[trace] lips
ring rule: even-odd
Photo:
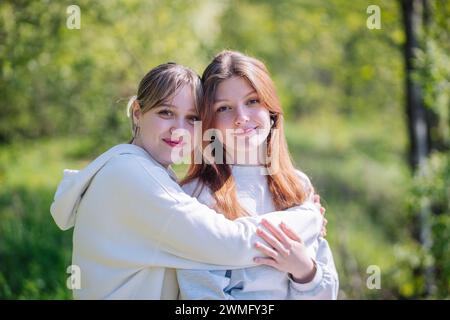
[[[247,135],[251,134],[256,131],[256,129],[259,127],[255,126],[257,127],[240,128],[236,129],[234,133],[236,135]]]
[[[168,139],[162,139],[163,141],[171,147],[175,147],[183,145],[183,139],[176,140]]]

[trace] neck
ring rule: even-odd
[[[146,151],[150,156],[153,160],[166,169],[169,169],[170,165],[168,164],[164,164],[156,160],[156,159],[143,145],[138,139],[134,138],[131,142],[131,144],[139,147]]]

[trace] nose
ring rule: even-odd
[[[236,108],[235,126],[241,126],[249,121],[249,117],[246,110],[244,106],[240,105]]]
[[[180,117],[181,118],[176,119],[173,121],[169,130],[170,134],[173,134],[174,131],[179,129],[188,130],[189,132],[189,126],[187,122],[188,121],[186,121]]]
[[[174,130],[179,129],[184,129],[186,125],[184,119],[181,117],[178,117],[174,118],[172,123],[171,125],[170,132],[172,133]]]

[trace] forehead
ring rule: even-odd
[[[215,100],[222,100],[236,98],[240,98],[245,96],[256,91],[251,84],[246,78],[234,76],[221,82],[218,86],[216,92],[215,96]]]
[[[195,111],[195,103],[193,95],[192,89],[189,85],[184,85],[176,90],[173,96],[166,101],[166,104],[168,104],[175,108],[186,111]]]

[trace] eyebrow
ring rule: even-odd
[[[165,103],[162,104],[156,107],[157,108],[165,107],[168,108],[166,107],[171,108],[175,108],[176,110],[177,106],[171,104]],[[188,112],[197,113],[197,111],[193,108],[192,108],[188,110]]]
[[[243,97],[245,98],[253,94],[257,93],[256,90],[252,90],[252,91],[248,93]],[[214,100],[214,103],[226,101],[229,101],[226,99],[216,99],[218,100]]]

